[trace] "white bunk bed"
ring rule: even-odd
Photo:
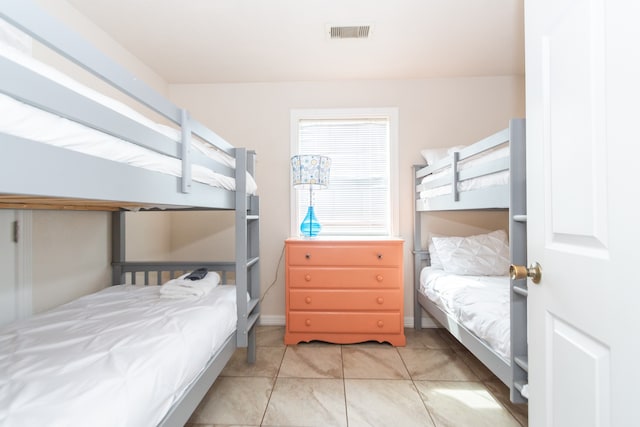
[[[95,75],[127,97],[152,111],[171,126],[158,124],[119,102],[99,94],[21,53],[12,46],[0,46],[0,109],[4,114],[0,121],[0,208],[21,209],[60,209],[112,211],[112,284],[159,285],[181,273],[202,267],[219,272],[222,282],[210,294],[223,293],[227,314],[213,323],[231,323],[230,330],[210,331],[212,336],[221,334],[205,353],[199,353],[197,366],[166,393],[170,400],[154,401],[158,395],[150,392],[136,397],[136,405],[161,408],[156,420],[131,418],[138,425],[183,426],[237,348],[248,347],[248,359],[252,364],[256,359],[255,326],[259,318],[259,201],[254,180],[255,153],[233,146],[156,92],[76,34],[55,20],[31,0],[6,0],[0,7],[0,18]],[[125,257],[125,211],[130,210],[189,209],[236,211],[235,262],[130,262]],[[32,334],[27,328],[69,310],[75,313],[92,300],[82,299],[56,311],[26,319],[0,330],[0,425],[15,406],[15,386],[32,391],[48,387],[41,376],[19,378],[21,371],[15,369],[25,348],[10,348],[16,336]],[[160,286],[148,286],[139,291],[157,302]],[[80,412],[82,419],[64,418],[65,425],[95,423]],[[135,289],[139,286],[115,286],[103,291],[112,296],[120,295],[117,290]],[[132,341],[134,329],[116,328],[124,332],[118,342]],[[197,349],[183,346],[175,359],[187,358]],[[108,396],[99,395],[100,404],[109,411],[121,411],[120,407],[109,408]],[[82,352],[71,353],[65,363],[72,364],[72,357],[83,358]],[[74,384],[58,383],[53,387],[73,389]],[[134,292],[126,290],[123,304]],[[84,379],[90,381],[99,380],[88,374]],[[98,375],[103,380],[110,382],[109,375]],[[40,409],[35,405],[28,409],[37,413]],[[106,306],[119,307],[115,301]],[[48,422],[56,423],[55,414]],[[150,361],[146,365],[158,370]],[[226,310],[207,310],[221,313]]]
[[[470,268],[471,273],[457,276],[445,273],[442,267],[431,265],[429,246],[434,247],[430,240],[423,244],[424,239],[422,222],[425,212],[465,210],[508,210],[509,216],[508,251],[503,255],[516,265],[526,265],[526,202],[525,119],[511,119],[508,128],[466,147],[452,150],[446,157],[429,165],[415,166],[414,263],[415,290],[414,297],[415,329],[421,328],[422,319],[420,314],[423,309],[452,334],[510,388],[510,397],[513,402],[522,403],[527,401],[527,343],[526,308],[527,286],[526,280],[515,280],[506,275],[496,277],[472,273],[477,268]]]

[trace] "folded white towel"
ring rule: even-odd
[[[220,275],[216,272],[208,272],[204,278],[200,280],[193,280],[184,279],[185,275],[181,276],[178,278],[170,280],[161,286],[160,291],[160,296],[164,298],[202,297],[208,294],[216,286],[220,283]]]

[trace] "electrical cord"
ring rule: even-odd
[[[276,267],[275,276],[273,280],[269,286],[267,288],[260,298],[260,303],[261,303],[267,294],[276,283],[278,279],[278,273],[285,251],[285,247],[283,246],[278,262]]]

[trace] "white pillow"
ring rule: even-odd
[[[452,147],[448,147],[429,149],[425,149],[421,150],[421,154],[427,163],[427,165],[432,165],[452,154],[454,151],[459,151],[466,146],[461,145]]]
[[[450,147],[447,151],[447,155],[451,155],[455,152],[458,151],[458,152],[465,148],[467,146],[463,145],[458,145],[456,146]]]
[[[428,248],[430,259],[430,267],[437,269],[444,270],[433,241],[433,237],[445,237],[435,234],[431,234],[429,241]]]
[[[421,154],[425,160],[428,165],[432,165],[439,161],[447,156],[447,148],[437,148],[433,149],[425,149],[421,150]]]
[[[510,257],[507,233],[503,230],[498,230],[490,233],[466,237],[432,237],[433,243],[444,270],[448,273],[464,275],[506,275],[509,269]]]

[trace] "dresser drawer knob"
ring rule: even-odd
[[[313,301],[312,300],[311,297],[306,297],[305,300],[306,303],[309,304]]]
[[[382,320],[378,320],[377,325],[380,328],[384,327],[384,322]]]
[[[310,274],[306,274],[304,278],[307,282],[311,281],[311,276]]]
[[[309,259],[311,258],[311,254],[310,253],[306,253],[305,255],[305,259]]]
[[[383,254],[382,253],[378,253],[377,255],[377,259],[380,260],[384,259],[383,258]]]
[[[379,304],[383,304],[384,302],[384,298],[380,297],[377,298],[377,303]]]
[[[310,319],[306,319],[305,321],[305,325],[308,326],[312,325],[311,324],[311,320]]]
[[[382,282],[383,281],[383,277],[382,275],[378,275],[377,274],[376,279],[378,282]]]

